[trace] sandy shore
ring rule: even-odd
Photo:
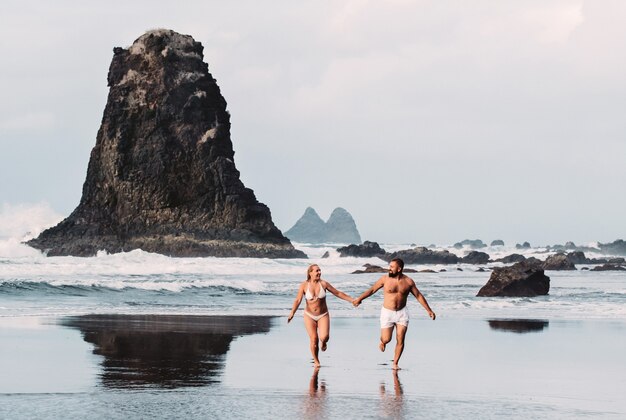
[[[484,320],[414,319],[410,325],[400,373],[392,373],[393,341],[385,354],[379,351],[377,318],[333,318],[328,351],[321,354],[322,369],[313,370],[306,333],[300,318],[288,325],[285,318],[255,317],[96,315],[55,319],[2,318],[0,326],[0,418],[45,417],[83,418],[88,412],[95,417],[121,418],[133,414],[172,418],[215,416],[218,412],[222,418],[249,416],[288,418],[409,418],[421,415],[444,417],[519,418],[625,417],[626,408],[623,395],[626,390],[626,323],[619,321]]]

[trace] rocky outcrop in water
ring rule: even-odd
[[[326,223],[324,222],[313,208],[308,207],[303,215],[285,234],[290,239],[297,242],[310,243],[340,243],[357,244],[361,243],[361,238],[353,218],[348,211],[339,207],[334,209]]]
[[[556,270],[560,271],[565,270],[576,270],[575,264],[569,259],[567,255],[563,254],[557,254],[547,257],[547,258],[542,265],[543,270],[551,270],[555,271]]]
[[[626,267],[616,264],[606,264],[599,266],[595,267],[590,271],[626,271]]]
[[[460,262],[467,264],[487,264],[490,260],[490,256],[486,253],[478,251],[471,251],[471,252],[462,258],[461,258]]]
[[[279,257],[307,257],[300,251],[296,250],[273,223],[268,207],[258,202],[252,190],[243,186],[234,162],[234,153],[230,135],[230,116],[226,108],[226,101],[203,59],[203,47],[190,36],[167,30],[155,30],[142,35],[127,49],[115,48],[108,75],[109,94],[102,121],[91,156],[80,203],[70,216],[27,243],[49,255],[92,256],[100,249],[112,253],[137,249],[174,256]]]
[[[412,249],[402,250],[391,253],[387,253],[381,258],[386,261],[390,261],[394,258],[401,258],[405,264],[455,264],[460,262],[460,258],[446,250],[440,251],[431,250],[425,247],[417,247]]]
[[[626,241],[622,240],[623,239],[618,239],[611,243],[604,244],[600,243],[599,246],[600,249],[603,253],[613,255],[622,255],[626,256]]]
[[[364,243],[359,245],[353,244],[343,247],[337,249],[341,257],[382,257],[387,252],[382,248],[380,247],[378,243],[374,242],[366,241]]]
[[[550,278],[545,275],[540,261],[533,259],[531,259],[517,263],[509,267],[494,268],[489,280],[480,290],[477,295],[480,297],[492,297],[496,296],[509,297],[529,297],[548,294],[550,285]]]
[[[508,264],[510,263],[514,263],[526,260],[526,257],[520,254],[516,254],[514,253],[499,259],[495,260],[496,262],[500,262]]]
[[[483,243],[482,240],[478,239],[473,240],[467,239],[460,242],[455,243],[453,246],[455,248],[460,249],[466,246],[471,248],[474,249],[478,249],[486,247],[486,244]]]
[[[359,274],[380,273],[388,273],[388,268],[384,268],[376,265],[368,264],[364,264],[365,270],[356,270],[351,273],[352,274]],[[408,268],[404,268],[402,273],[417,273],[417,270]]]

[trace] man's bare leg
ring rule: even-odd
[[[381,335],[380,339],[379,348],[381,352],[385,352],[386,344],[390,342],[392,337],[393,330],[394,326],[387,328],[381,328]]]
[[[392,369],[396,370],[400,369],[398,365],[399,361],[404,349],[404,341],[407,330],[407,326],[396,324],[396,338],[397,342],[396,344],[394,361]]]
[[[315,366],[320,367],[320,362],[318,356],[319,349],[318,345],[317,322],[312,319],[308,316],[304,314],[304,319],[305,327],[309,336],[310,340],[310,348],[313,358]]]
[[[327,347],[327,343],[329,339],[330,321],[330,315],[328,314],[317,321],[317,326],[319,334],[319,338],[321,342],[321,350],[326,352]]]

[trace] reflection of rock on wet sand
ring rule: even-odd
[[[93,353],[104,357],[101,379],[104,386],[122,388],[154,386],[168,388],[174,388],[186,386],[200,386],[219,381],[216,377],[220,372],[223,365],[224,358],[234,337],[242,335],[268,332],[271,327],[271,317],[226,316],[124,315],[88,315],[67,318],[61,323],[66,326],[78,329],[82,332],[84,340],[95,345]]]
[[[540,332],[549,326],[549,321],[545,320],[519,319],[495,319],[493,320],[488,320],[489,325],[492,329],[510,332],[519,333]]]

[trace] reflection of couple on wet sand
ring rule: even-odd
[[[324,379],[320,380],[318,379],[320,368],[315,367],[311,378],[309,382],[308,396],[305,400],[300,414],[300,418],[307,419],[313,419],[328,418],[328,413],[326,412],[327,390],[327,386]],[[393,392],[387,389],[386,382],[382,380],[379,387],[381,418],[404,418],[404,411],[403,390],[402,385],[398,376],[398,370],[393,370]]]
[[[356,307],[365,299],[375,293],[382,288],[384,292],[384,300],[380,315],[381,333],[379,347],[382,352],[391,340],[394,328],[396,329],[396,344],[393,369],[399,369],[398,363],[404,349],[404,341],[409,321],[409,316],[406,306],[408,294],[413,294],[417,300],[426,310],[433,321],[436,316],[429,306],[425,298],[417,288],[414,281],[403,273],[404,264],[401,259],[397,258],[390,261],[388,275],[382,277],[371,287],[356,299],[336,289],[328,282],[321,278],[321,269],[317,264],[310,265],[307,271],[307,280],[301,283],[288,320],[289,323],[305,297],[304,323],[310,339],[310,347],[315,366],[320,366],[318,354],[321,341],[321,350],[325,352],[329,340],[330,318],[326,301],[326,291],[330,292],[336,296],[351,303]]]

